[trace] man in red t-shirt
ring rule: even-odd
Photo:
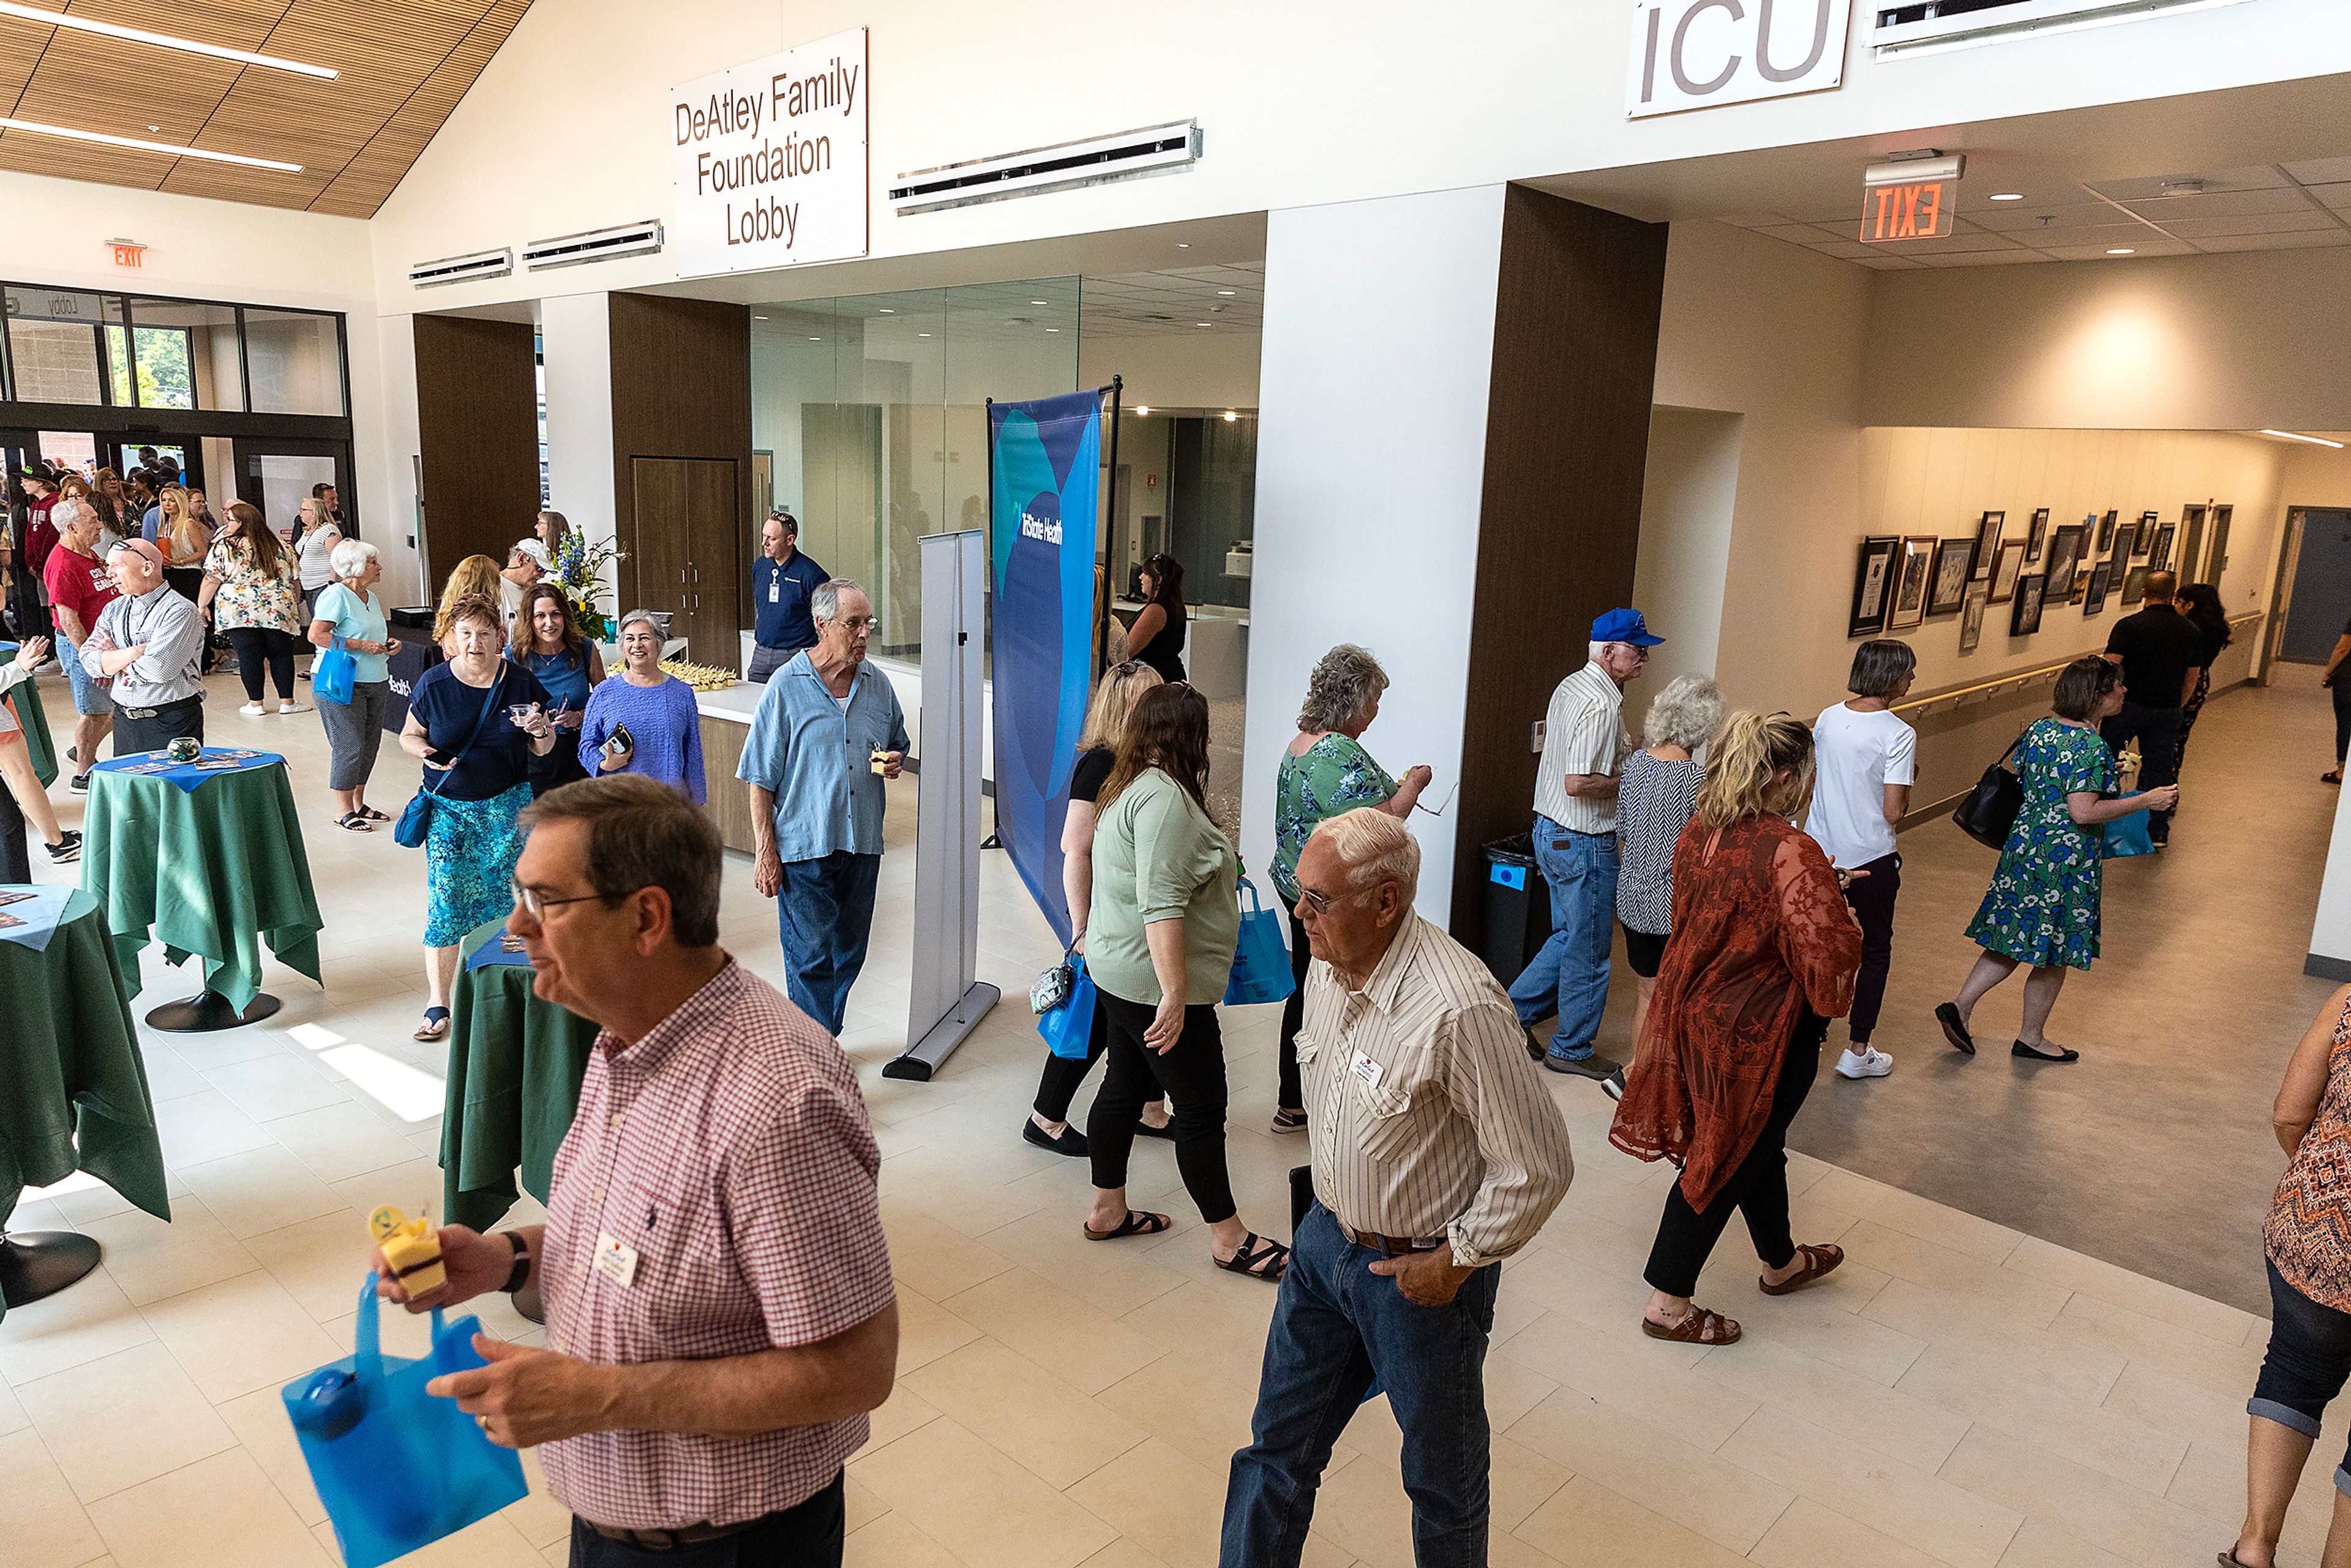
[[[68,673],[78,715],[73,757],[78,767],[69,785],[73,793],[87,794],[89,768],[98,759],[97,747],[112,729],[113,706],[106,685],[82,669],[77,651],[96,628],[99,613],[120,594],[103,563],[94,554],[101,526],[98,512],[87,501],[58,501],[51,516],[59,529],[56,548],[48,551],[43,575],[60,642],[70,654],[60,659]]]
[[[55,500],[55,486],[47,470],[37,465],[22,476],[22,490],[26,498],[17,546],[16,622],[21,640],[53,635],[43,588],[45,561],[56,543],[57,535],[50,517]]]

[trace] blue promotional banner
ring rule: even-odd
[[[1062,885],[1061,825],[1090,695],[1102,392],[1097,390],[1030,402],[992,403],[989,408],[992,473],[990,522],[995,810],[996,834],[1059,938],[1066,944],[1073,928]]]

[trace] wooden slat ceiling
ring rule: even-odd
[[[0,169],[365,218],[376,212],[519,21],[530,0],[27,0],[24,3],[161,34],[331,68],[342,74],[330,81],[0,16],[0,116],[302,164],[298,174],[89,143],[12,130],[0,132]]]

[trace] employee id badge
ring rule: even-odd
[[[780,603],[780,578],[771,579],[768,598],[768,603]]]
[[[593,1255],[593,1267],[624,1289],[632,1284],[639,1259],[638,1250],[621,1242],[608,1231],[599,1234]]]
[[[1348,1069],[1351,1074],[1370,1088],[1376,1089],[1380,1086],[1384,1069],[1359,1047],[1353,1051]]]

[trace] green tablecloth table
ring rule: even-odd
[[[132,1203],[161,1218],[170,1219],[164,1166],[125,984],[96,900],[87,892],[74,891],[45,950],[0,940],[0,1225],[4,1225],[26,1186],[47,1186],[81,1169],[108,1183]]]
[[[242,1013],[260,992],[263,942],[279,960],[318,982],[321,977],[317,936],[322,927],[292,791],[283,763],[221,774],[187,791],[163,777],[94,770],[85,810],[81,885],[102,903],[130,995],[139,994],[139,951],[152,938],[164,942],[169,961],[178,965],[193,955],[203,957],[205,985]]]
[[[526,966],[490,964],[459,970],[452,1001],[442,1154],[445,1219],[485,1231],[496,1224],[517,1200],[516,1171],[520,1168],[522,1188],[544,1203],[550,1188],[553,1158],[571,1124],[599,1026],[532,994],[533,970]],[[460,950],[468,956],[504,928],[503,917],[481,926],[463,940]]]
[[[57,756],[45,709],[35,683],[27,683],[16,686],[11,694],[35,770],[44,788],[53,785],[58,774]],[[14,660],[18,645],[0,640],[0,661]],[[53,659],[43,670],[56,668]]]

